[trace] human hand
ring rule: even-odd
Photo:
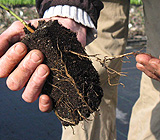
[[[136,57],[137,65],[136,65],[138,69],[145,73],[145,74],[151,78],[156,80],[159,81],[160,81],[160,57],[159,59],[147,54],[138,54]]]
[[[0,78],[8,77],[6,82],[8,87],[12,90],[16,91],[21,89],[25,87],[24,91],[23,92],[22,97],[25,101],[30,103],[35,101],[39,96],[43,87],[44,84],[50,71],[46,64],[42,64],[44,57],[42,53],[38,50],[33,50],[29,52],[27,52],[27,48],[24,43],[19,42],[25,35],[24,31],[23,30],[24,27],[20,22],[16,21],[4,32],[0,35]],[[60,24],[61,24],[67,28],[71,29],[72,31],[77,33],[77,37],[80,42],[81,42],[82,46],[85,46],[86,42],[86,28],[83,26],[74,22],[73,20],[67,18],[57,17],[53,17],[52,20],[58,20]],[[39,107],[42,112],[47,112],[52,110],[52,102],[50,98],[46,95],[41,95],[39,101]],[[36,27],[38,24],[38,20],[41,20],[39,19],[30,21],[29,22]],[[44,19],[47,20],[51,20],[49,19]]]

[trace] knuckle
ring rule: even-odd
[[[25,75],[28,75],[32,73],[33,71],[33,70],[30,66],[29,62],[27,61],[21,65],[20,68],[20,72],[21,70],[24,74],[25,72]]]
[[[31,54],[29,55],[25,58],[24,59],[20,68],[22,71],[32,73],[41,62],[41,58],[39,58],[39,55],[38,57],[36,53],[34,56],[31,55],[33,54]],[[33,58],[31,57],[35,57]]]
[[[36,72],[37,77],[41,77],[46,78],[49,74],[50,70],[49,69],[46,65],[42,64],[37,68],[37,74]]]
[[[30,60],[34,63],[39,63],[39,64],[43,62],[44,57],[41,51],[37,50],[32,50],[29,54],[30,56]]]
[[[7,51],[6,55],[4,55],[7,62],[10,62],[12,64],[18,63],[22,58],[25,53],[26,51],[27,53],[27,50],[24,45],[20,44],[16,44],[11,48],[10,48],[8,52]]]
[[[42,89],[41,88],[41,83],[37,81],[33,80],[32,79],[31,84],[32,88],[36,90]]]
[[[10,62],[10,64],[16,64],[20,61],[16,58],[15,57],[12,53],[10,54],[8,54],[4,57],[6,58],[6,62]]]
[[[23,55],[26,51],[27,53],[27,49],[26,45],[20,42],[19,42],[15,44],[13,48],[14,52],[19,55]]]
[[[16,25],[21,23],[19,22],[21,21],[15,21],[11,24],[13,25],[17,24]]]
[[[11,27],[19,27],[23,25],[20,21],[14,21],[11,25]]]

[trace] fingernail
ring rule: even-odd
[[[31,60],[35,63],[39,62],[41,59],[41,57],[36,53],[32,53],[31,56]]]
[[[47,72],[43,67],[39,67],[38,70],[38,75],[41,77],[45,76]]]
[[[24,47],[20,45],[16,45],[14,49],[17,54],[21,54],[24,53],[25,49]]]
[[[45,98],[41,98],[41,104],[44,105],[48,105],[49,103],[49,101],[44,99]]]

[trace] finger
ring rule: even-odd
[[[150,67],[152,68],[153,72],[154,73],[158,76],[160,77],[160,59],[154,58],[152,58],[149,62]]]
[[[12,90],[19,90],[23,88],[29,79],[31,75],[38,66],[39,65],[43,62],[43,56],[42,52],[41,52],[38,50],[34,50],[30,51],[27,55],[21,62],[18,66],[9,76],[7,80],[7,84],[8,88],[10,88]]]
[[[47,77],[48,76],[50,71],[48,67],[46,65],[42,64],[40,65],[39,65],[31,77],[22,95],[22,98],[27,102],[31,103],[35,101],[38,97],[40,94],[42,89]]]
[[[5,53],[6,54],[2,56],[0,60],[0,78],[3,78],[8,76],[14,68],[20,61],[25,55],[27,52],[27,47],[22,43],[18,43],[14,45]]]
[[[0,35],[0,56],[2,56],[10,46],[19,41],[25,36],[24,29],[23,31],[24,26],[21,22],[17,21],[15,22],[5,31]]]
[[[146,65],[147,65],[149,61],[152,57],[151,55],[145,54],[138,54],[136,57],[136,61],[141,64],[145,66]]]
[[[22,95],[22,98],[27,102],[34,102],[38,97],[41,92],[43,86],[45,82],[50,70],[49,69],[46,65],[42,64],[36,69],[36,70],[29,81],[26,88],[25,89]]]
[[[144,70],[145,68],[147,72],[148,71],[157,76],[160,77],[160,60],[154,57],[153,57],[149,59],[145,59],[143,62],[143,63],[140,64],[144,66]],[[147,62],[144,62],[145,61]]]
[[[82,44],[82,47],[85,47],[86,45],[86,29],[83,25],[78,32],[77,37],[78,41]]]
[[[150,66],[149,62],[153,57],[151,55],[145,54],[139,54],[136,56],[136,60],[138,65],[137,64],[138,67],[137,68],[142,71],[146,70],[151,71],[149,72],[154,72],[153,68]],[[143,65],[144,67],[141,66]],[[143,70],[141,69],[143,68]]]
[[[143,72],[145,69],[144,65],[140,64],[142,63],[137,63],[136,65],[137,69],[138,69]]]
[[[43,112],[51,112],[53,108],[52,106],[52,102],[51,98],[47,95],[41,95],[39,99],[39,109]]]
[[[14,21],[16,22],[12,23],[12,25],[0,35],[0,58],[3,55],[10,46],[19,41],[25,36],[24,27],[24,25],[19,21]],[[34,26],[37,27],[38,25],[38,20],[43,20],[41,19],[37,19],[33,20],[27,22],[30,23]]]
[[[148,76],[153,79],[160,81],[160,77],[153,72],[152,72],[147,69],[146,68],[145,66],[139,63],[138,64],[137,62],[136,67],[143,72]]]
[[[144,73],[151,78],[156,80],[160,81],[160,77],[154,73],[151,72],[147,70],[145,70]]]

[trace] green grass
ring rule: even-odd
[[[8,5],[35,5],[35,0],[0,0],[0,3]]]
[[[35,5],[35,0],[0,0],[0,3],[8,5]],[[141,0],[131,0],[131,4],[135,4],[138,5],[142,4]]]
[[[139,5],[143,3],[142,2],[141,0],[131,0],[131,4]]]

